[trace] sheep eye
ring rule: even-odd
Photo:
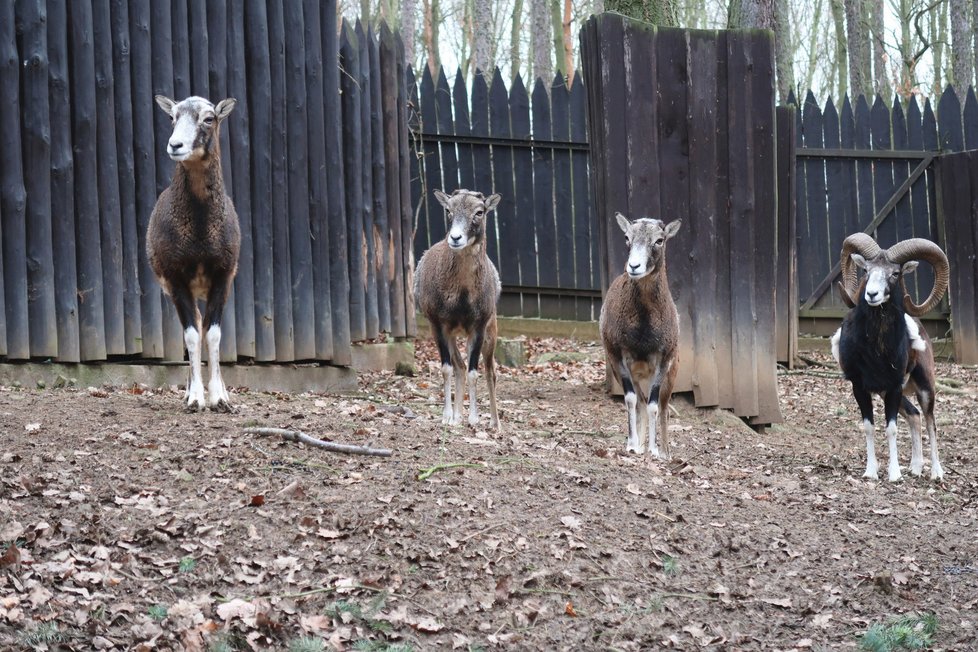
[[[663,244],[664,240],[663,238],[656,239],[655,246],[660,246]]]
[[[213,116],[209,116],[205,118],[204,119],[204,123],[208,125],[210,125],[214,123],[215,119]]]

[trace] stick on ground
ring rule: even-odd
[[[372,456],[389,457],[393,452],[389,449],[379,449],[362,446],[336,443],[322,440],[302,432],[277,428],[263,427],[250,427],[244,429],[244,433],[265,436],[279,435],[286,440],[301,443],[320,448],[333,452]]]

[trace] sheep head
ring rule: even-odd
[[[486,197],[480,192],[458,189],[453,192],[450,196],[440,190],[434,190],[434,196],[445,209],[450,223],[446,238],[449,248],[455,251],[459,251],[471,245],[485,242],[485,223],[488,213],[496,208],[501,198],[498,193]]]
[[[155,98],[158,105],[171,117],[174,129],[167,145],[167,152],[171,159],[178,162],[194,161],[202,159],[219,149],[219,125],[232,111],[236,103],[234,98],[225,99],[215,105],[205,98],[193,96],[178,102],[158,94]]]
[[[617,213],[616,218],[619,225],[626,237],[626,242],[630,249],[629,256],[626,263],[625,270],[629,277],[634,280],[640,279],[655,272],[664,266],[666,241],[677,233],[681,225],[681,220],[676,220],[666,224],[660,220],[648,218],[643,218],[630,222],[622,213]]]
[[[869,305],[878,306],[889,300],[892,291],[899,281],[903,297],[905,311],[912,316],[919,317],[935,307],[947,290],[949,278],[949,265],[945,254],[934,242],[920,238],[913,238],[899,242],[888,249],[881,249],[871,237],[863,232],[848,236],[844,242],[841,255],[842,281],[839,285],[844,302],[851,308],[858,304],[860,286],[858,282],[856,266],[866,270],[866,281],[863,295]],[[928,262],[935,269],[935,284],[926,300],[920,304],[915,304],[906,291],[903,281],[904,275],[914,272],[920,260]]]

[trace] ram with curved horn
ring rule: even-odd
[[[921,412],[928,432],[931,451],[931,480],[941,480],[943,473],[938,453],[934,413],[936,384],[933,346],[919,318],[938,304],[948,287],[949,267],[945,253],[934,243],[919,237],[899,242],[888,249],[882,249],[868,234],[858,233],[845,238],[841,254],[842,281],[839,285],[843,299],[851,309],[832,339],[832,351],[846,378],[852,383],[853,393],[860,410],[867,446],[867,462],[864,477],[878,479],[878,465],[875,454],[872,394],[883,397],[889,455],[888,477],[891,482],[901,479],[896,447],[897,413],[908,421],[912,440],[910,472],[918,476],[922,473]],[[935,270],[935,284],[924,301],[917,305],[907,292],[903,278],[917,269],[920,260],[929,263]],[[908,396],[916,396],[920,409],[911,404]],[[865,270],[861,280],[858,275],[858,268]]]

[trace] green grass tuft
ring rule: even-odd
[[[288,652],[325,652],[325,646],[323,640],[313,637],[306,636],[292,640],[288,646]]]
[[[148,611],[148,615],[154,620],[158,622],[162,621],[167,618],[168,613],[168,609],[166,606],[157,604],[149,607]]]
[[[878,623],[874,625],[860,637],[860,648],[869,652],[893,652],[897,650],[921,650],[933,646],[933,637],[937,630],[938,624],[937,618],[932,614],[908,614],[903,616],[892,618],[884,624]]]
[[[48,649],[54,644],[60,643],[64,641],[65,637],[55,622],[46,622],[44,623],[39,623],[20,634],[20,642],[23,647],[31,648],[31,650]]]
[[[195,559],[191,556],[187,556],[180,560],[178,570],[182,573],[188,573],[193,571],[196,567],[197,563]]]

